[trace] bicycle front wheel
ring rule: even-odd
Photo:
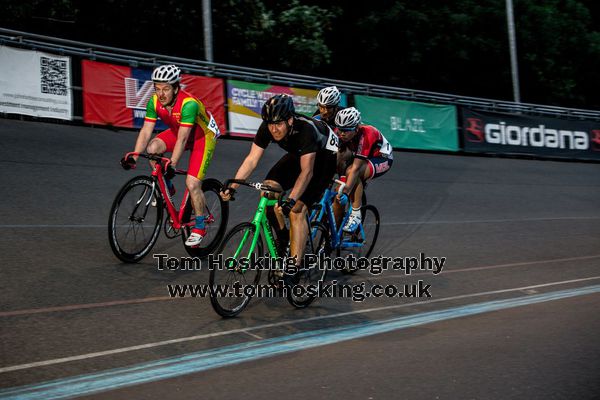
[[[341,247],[337,249],[337,256],[342,257],[346,256],[350,253],[357,258],[363,257],[368,258],[371,254],[377,241],[380,224],[380,219],[378,211],[373,205],[367,205],[362,207],[361,212],[362,221],[358,229],[351,234],[344,235],[344,243]],[[357,267],[348,267],[341,271],[348,274],[356,273]]]
[[[305,260],[309,260],[306,255],[315,256],[317,261],[313,264],[304,263],[301,268],[294,277],[294,287],[288,287],[287,298],[290,304],[297,308],[304,308],[311,304],[315,299],[317,295],[317,286],[320,281],[324,281],[327,271],[324,265],[320,265],[318,260],[328,257],[331,251],[329,232],[327,228],[322,223],[312,222],[305,251]]]
[[[362,223],[361,221],[362,230],[359,236],[362,240],[364,245],[360,249],[359,254],[358,252],[359,257],[369,257],[374,249],[378,237],[380,225],[380,217],[378,211],[374,205],[367,205],[362,207],[361,213],[362,215]]]
[[[131,263],[137,262],[148,254],[158,239],[163,213],[163,201],[152,179],[146,176],[138,176],[126,183],[117,195],[112,205],[108,223],[108,234],[110,246],[115,256],[124,262]]]
[[[256,230],[256,226],[247,222],[236,225],[226,236],[217,252],[221,258],[217,265],[211,268],[209,280],[211,305],[216,312],[223,317],[234,317],[244,310],[252,296],[252,291],[256,289],[260,279],[261,272],[260,268],[251,268],[248,262],[253,256],[257,258],[264,255],[261,237],[257,237],[256,246],[252,245]]]
[[[221,183],[215,179],[207,179],[202,182],[202,188],[205,199],[205,208],[204,212],[205,218],[205,225],[207,233],[198,247],[194,247],[184,246],[188,254],[193,257],[203,258],[214,252],[221,242],[225,233],[227,226],[229,210],[229,203],[222,200],[219,194],[222,187]],[[182,219],[185,222],[193,223],[195,219],[195,214],[191,203],[191,199],[188,197]],[[185,226],[183,229],[182,239],[184,244],[191,232],[191,226]]]

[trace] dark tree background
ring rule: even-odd
[[[297,0],[286,2],[271,0],[212,0],[213,14],[214,58],[218,62],[416,89],[506,100],[512,100],[512,90],[506,21],[505,0],[390,0],[366,1],[359,7],[342,0],[317,1]],[[118,47],[199,59],[204,57],[201,1],[179,0],[106,1],[70,0],[1,0],[0,26],[14,29]],[[522,101],[571,107],[600,109],[600,80],[596,77],[600,67],[600,3],[596,0],[514,0]]]

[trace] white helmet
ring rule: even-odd
[[[335,125],[342,130],[351,130],[357,127],[361,122],[361,115],[359,111],[354,107],[351,107],[340,110],[335,117]]]
[[[318,104],[325,106],[335,106],[339,104],[341,98],[341,94],[336,86],[330,86],[320,90],[317,96],[317,100]]]
[[[181,77],[181,72],[180,68],[175,65],[163,65],[158,67],[153,71],[152,76],[152,82],[163,83],[174,84],[180,81]]]

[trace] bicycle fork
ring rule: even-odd
[[[144,221],[146,217],[150,203],[154,203],[151,205],[156,206],[155,201],[156,203],[155,197],[154,199],[155,182],[153,182],[152,187],[149,189],[145,187],[144,191],[140,197],[136,202],[136,204],[129,218],[130,221],[134,221],[140,223]],[[144,207],[145,207],[143,215],[140,217],[135,217],[137,211],[140,206],[144,201],[149,190],[150,194],[148,198],[145,202]]]

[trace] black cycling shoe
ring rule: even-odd
[[[299,283],[300,272],[297,272],[293,274],[287,273],[285,273],[282,279],[284,285],[289,287],[293,287]]]
[[[283,277],[284,284],[291,287],[299,284],[302,277],[305,271],[303,266],[295,266],[294,268],[294,272],[285,272],[284,276]]]

